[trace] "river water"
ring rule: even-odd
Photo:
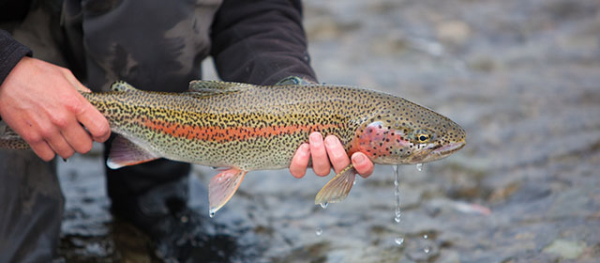
[[[305,0],[306,29],[309,37],[312,62],[321,82],[369,87],[398,95],[431,108],[453,119],[467,130],[467,147],[445,160],[426,164],[420,173],[414,166],[399,166],[402,222],[395,223],[394,170],[389,166],[378,166],[373,176],[358,182],[346,201],[323,208],[314,205],[314,195],[329,180],[310,174],[302,180],[295,179],[286,171],[253,172],[248,175],[234,198],[212,219],[208,219],[206,184],[215,171],[195,166],[192,178],[192,205],[207,217],[207,234],[227,256],[216,261],[236,262],[596,262],[600,255],[600,48],[600,2],[593,0],[506,0],[500,1],[434,0],[343,0],[327,1]],[[107,211],[110,202],[106,199],[100,154],[77,156],[60,166],[60,178],[67,200],[60,253],[66,262],[157,262],[148,248],[148,239],[133,227],[115,221]],[[395,242],[400,236],[404,239],[401,246]]]

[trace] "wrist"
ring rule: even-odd
[[[0,30],[0,86],[16,66],[24,57],[32,55],[32,51],[26,46],[13,39],[4,31]]]

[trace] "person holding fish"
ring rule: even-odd
[[[39,159],[35,159],[33,154],[0,151],[0,245],[0,262],[49,262],[56,251],[64,201],[61,194],[52,162],[57,155],[66,160],[75,153],[87,153],[92,147],[92,142],[105,143],[107,154],[111,147],[110,127],[105,117],[82,96],[79,91],[107,92],[110,85],[117,80],[124,80],[141,89],[155,91],[185,92],[190,81],[201,78],[201,61],[209,55],[213,57],[217,71],[223,80],[266,85],[317,82],[310,64],[302,21],[301,1],[265,1],[221,0],[203,1],[66,0],[62,1],[0,1],[0,17],[4,31],[0,29],[0,116],[5,123],[27,142]],[[187,207],[189,164],[161,159],[155,161],[114,170],[106,168],[108,193],[112,201],[112,212],[149,234],[165,260],[198,261],[194,256],[194,236],[179,246],[168,241],[193,232],[203,218]],[[339,140],[334,135],[323,138],[320,133],[314,133],[296,151],[289,169],[294,177],[303,178],[311,159],[313,172],[320,176],[329,175],[332,166],[337,173],[352,163],[359,174],[367,176],[373,172],[373,163],[360,151],[349,158]]]

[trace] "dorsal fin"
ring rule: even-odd
[[[111,91],[118,92],[135,92],[140,91],[134,87],[126,82],[121,80],[119,80],[112,84],[111,89]]]
[[[231,82],[218,81],[208,80],[196,80],[190,82],[189,87],[189,92],[206,93],[223,93],[234,92],[243,90],[248,89],[254,86],[250,84]]]

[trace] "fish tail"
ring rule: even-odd
[[[4,122],[0,121],[0,149],[29,149],[30,147],[26,141],[24,140],[15,132]]]

